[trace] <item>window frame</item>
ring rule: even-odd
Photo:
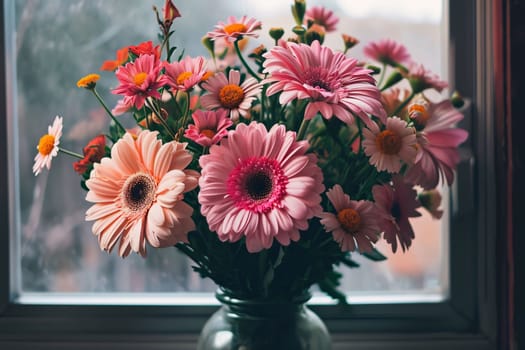
[[[352,305],[348,307],[323,305],[310,306],[324,319],[332,335],[334,349],[383,349],[496,349],[499,342],[498,321],[501,313],[498,283],[498,269],[503,263],[495,248],[498,243],[497,191],[495,143],[496,133],[493,127],[498,117],[494,112],[494,83],[491,78],[494,72],[492,7],[498,0],[464,0],[447,2],[449,21],[449,56],[452,87],[472,98],[471,116],[465,119],[462,126],[469,130],[470,138],[462,148],[462,160],[458,169],[451,209],[450,231],[454,233],[450,247],[450,297],[444,302],[432,303]],[[14,279],[10,272],[15,246],[9,234],[12,230],[10,226],[18,214],[8,205],[2,205],[0,211],[0,348],[13,349],[72,349],[144,349],[194,349],[199,330],[217,307],[206,305],[163,306],[117,305],[34,305],[18,304],[13,293]],[[0,0],[0,18],[5,19],[0,27],[0,77],[5,93],[0,93],[0,109],[7,117],[0,120],[0,154],[8,162],[0,162],[0,203],[15,203],[11,189],[17,186],[16,163],[9,155],[16,151],[16,142],[12,142],[16,134],[16,125],[11,121],[17,110],[12,94],[16,89],[16,82],[8,68],[14,64],[8,54],[13,49],[14,35],[7,32],[15,1]]]

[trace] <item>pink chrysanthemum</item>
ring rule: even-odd
[[[98,238],[101,249],[111,251],[120,239],[119,255],[125,257],[133,251],[146,256],[146,241],[153,247],[163,247],[172,246],[178,242],[187,240],[187,233],[196,227],[191,217],[193,209],[183,201],[184,194],[197,186],[199,174],[194,170],[184,170],[192,160],[191,154],[185,149],[186,144],[173,141],[164,144],[156,138],[158,133],[145,130],[140,132],[136,140],[129,132],[113,145],[110,158],[103,158],[100,163],[95,163],[89,179],[85,185],[90,189],[86,196],[87,201],[94,203],[86,212],[86,220],[95,221],[92,230]]]
[[[393,176],[393,186],[387,184],[383,185],[375,185],[372,189],[373,197],[377,208],[379,209],[377,213],[377,218],[380,229],[384,232],[383,238],[392,246],[392,251],[395,253],[397,249],[398,239],[403,251],[407,250],[410,246],[412,241],[415,237],[413,229],[409,221],[409,217],[418,217],[422,215],[416,209],[421,206],[417,199],[417,194],[410,184],[405,183],[401,176]]]
[[[350,199],[348,195],[344,193],[340,185],[336,185],[327,192],[327,196],[335,209],[336,213],[323,212],[319,216],[324,227],[327,232],[332,232],[334,240],[340,244],[342,251],[353,251],[357,249],[361,252],[370,252],[373,248],[373,243],[377,242],[380,230],[377,221],[376,210],[373,203],[365,200],[355,201]]]
[[[339,21],[338,17],[334,15],[333,11],[329,10],[322,6],[314,6],[307,9],[304,18],[304,23],[307,24],[310,20],[315,24],[323,26],[326,32],[332,32],[337,30],[336,26]]]
[[[229,16],[226,23],[220,22],[215,26],[215,30],[207,33],[207,36],[213,39],[224,38],[231,42],[234,42],[241,39],[245,37],[252,37],[256,38],[259,36],[254,31],[262,28],[262,23],[254,18],[248,18],[247,16],[243,16],[238,19],[233,16]]]
[[[381,131],[378,125],[374,123],[367,129],[363,129],[363,133],[364,137],[363,144],[365,154],[370,157],[369,162],[373,165],[380,171],[387,171],[391,173],[396,173],[400,171],[401,167],[401,160],[408,164],[412,164],[416,156],[416,140],[415,129],[408,126],[406,122],[396,117],[388,117],[385,130]]]
[[[381,40],[368,43],[363,49],[365,56],[369,58],[388,65],[395,66],[408,63],[410,60],[410,55],[407,50],[405,46],[391,39],[382,39]]]
[[[413,93],[416,94],[428,89],[432,88],[440,92],[449,85],[447,82],[440,79],[439,76],[427,69],[421,64],[413,62],[408,65],[408,72],[406,76],[412,88]]]
[[[221,240],[234,242],[246,236],[246,246],[249,252],[257,252],[271,247],[274,239],[284,246],[300,239],[299,230],[307,230],[309,219],[321,213],[321,194],[324,190],[322,170],[317,166],[317,156],[307,152],[309,146],[306,141],[296,141],[294,132],[287,131],[283,125],[274,125],[268,132],[263,124],[253,122],[249,124],[239,124],[235,130],[229,132],[228,137],[222,140],[220,145],[215,145],[210,148],[210,154],[201,156],[199,162],[202,169],[202,175],[199,181],[200,188],[199,199],[202,214],[206,217],[210,229],[216,232]]]
[[[198,110],[193,113],[192,117],[194,121],[194,125],[189,125],[185,133],[185,137],[192,140],[202,146],[209,147],[214,144],[216,144],[227,135],[227,128],[233,124],[232,120],[229,118],[226,110],[214,111],[206,111]]]
[[[51,126],[48,126],[48,133],[44,135],[40,138],[39,143],[37,147],[38,152],[34,159],[33,172],[35,176],[39,174],[45,166],[49,170],[51,166],[51,162],[53,157],[57,156],[59,151],[59,147],[60,139],[62,135],[63,121],[62,117],[56,116]]]
[[[119,86],[112,90],[112,93],[119,94],[129,97],[129,102],[138,109],[142,108],[147,97],[161,98],[160,94],[158,90],[162,85],[159,74],[162,67],[159,60],[153,55],[142,55],[133,62],[130,62],[118,69],[115,74],[120,83]]]
[[[207,109],[212,109],[227,110],[234,121],[239,120],[239,115],[246,116],[252,102],[263,87],[253,78],[247,78],[241,85],[240,80],[240,72],[235,70],[230,70],[228,78],[222,71],[209,78],[202,86],[208,93],[201,97],[201,105]]]
[[[334,115],[347,124],[353,124],[355,114],[368,125],[372,123],[368,113],[384,119],[387,117],[380,101],[380,93],[369,70],[359,66],[357,60],[348,57],[325,46],[321,46],[318,41],[314,41],[311,46],[305,44],[287,43],[282,42],[281,46],[275,46],[272,50],[265,54],[264,73],[271,75],[263,82],[272,84],[267,91],[268,96],[282,91],[279,100],[281,104],[285,104],[297,98],[310,100],[306,108],[304,118],[311,120],[319,111],[324,118],[329,119]]]
[[[449,186],[452,184],[454,177],[454,170],[460,159],[458,146],[467,139],[468,133],[464,130],[455,127],[455,124],[463,119],[463,114],[453,107],[449,100],[445,100],[437,104],[430,106],[428,111],[424,111],[417,114],[418,124],[422,129],[416,133],[417,137],[418,152],[413,166],[409,168],[406,174],[407,181],[417,184],[428,190],[436,187],[439,183],[440,178],[446,181]],[[424,120],[424,116],[428,116],[428,121]]]
[[[183,60],[170,63],[166,62],[163,65],[165,72],[162,78],[163,85],[169,85],[172,91],[175,92],[178,90],[187,91],[191,90],[194,86],[201,82],[206,73],[206,60],[201,56],[194,58],[187,56]]]

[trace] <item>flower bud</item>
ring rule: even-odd
[[[298,26],[302,25],[304,17],[306,10],[306,4],[305,0],[295,0],[293,5],[292,6],[292,13],[295,21]]]
[[[313,24],[306,32],[305,36],[305,40],[308,45],[310,45],[313,41],[318,40],[321,45],[324,41],[325,33],[324,27],[316,24]]]
[[[451,97],[451,101],[452,105],[456,108],[461,108],[464,104],[465,103],[463,98],[458,91],[454,91],[454,92]]]
[[[213,59],[214,57],[215,59],[215,42],[211,38],[206,35],[202,37],[201,42],[205,48],[209,51]]]
[[[277,42],[280,38],[281,39],[284,34],[284,29],[280,27],[272,27],[274,28],[270,28],[269,33],[272,38]]]
[[[418,198],[422,206],[431,214],[434,219],[441,219],[444,211],[439,209],[440,205],[441,205],[442,197],[439,191],[435,189],[431,189],[433,190],[425,191],[421,192],[418,196]]]
[[[342,37],[344,45],[345,50],[344,51],[346,54],[346,50],[347,51],[359,43],[359,40],[356,38],[352,36],[344,34],[342,34]]]

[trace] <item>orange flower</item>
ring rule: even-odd
[[[77,87],[81,88],[92,89],[96,86],[96,82],[99,80],[100,76],[97,74],[88,74],[77,81]]]
[[[116,60],[110,60],[104,61],[101,67],[100,66],[100,70],[109,71],[114,71],[120,66],[127,62],[128,58],[128,47],[125,47],[118,50],[117,49],[116,56]]]
[[[158,45],[154,47],[152,41],[146,41],[148,42],[143,42],[138,45],[134,46],[129,46],[129,50],[135,55],[138,56],[146,54],[150,54],[155,56],[156,60],[160,58],[160,46]]]

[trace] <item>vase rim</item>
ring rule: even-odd
[[[311,299],[312,295],[309,290],[303,290],[300,294],[296,295],[290,299],[274,298],[263,298],[265,297],[257,298],[245,298],[237,296],[234,292],[225,289],[220,286],[216,291],[215,295],[218,300],[223,304],[234,306],[253,305],[255,304],[263,306],[264,305],[299,305],[304,304]]]

